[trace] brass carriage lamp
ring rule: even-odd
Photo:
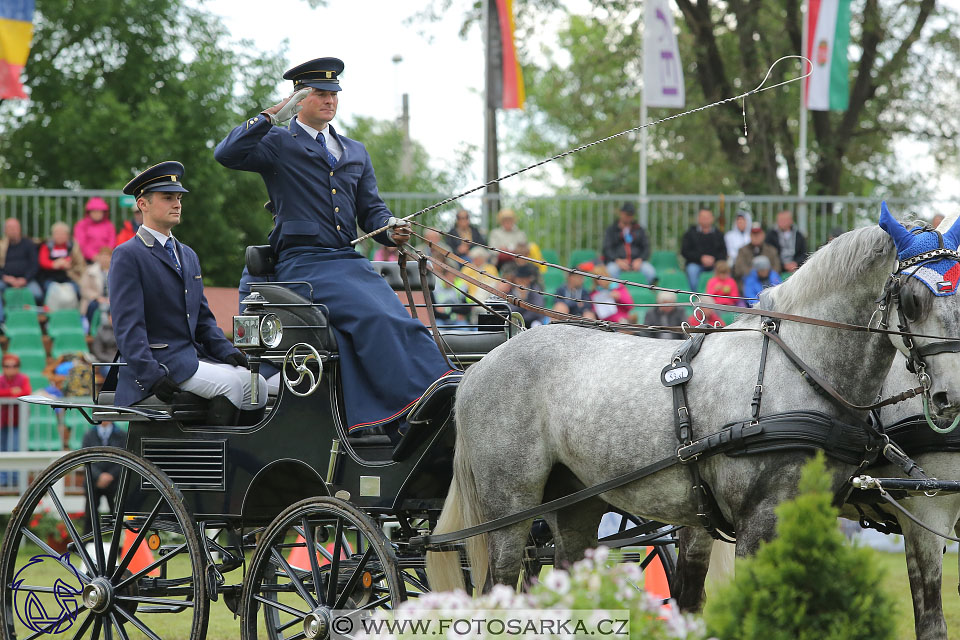
[[[283,327],[279,318],[273,313],[265,312],[264,306],[268,301],[258,292],[253,292],[240,301],[245,307],[244,315],[233,316],[233,342],[236,347],[244,351],[248,356],[251,374],[251,400],[254,404],[258,402],[258,377],[262,354],[267,350],[275,348],[281,344],[283,336]]]

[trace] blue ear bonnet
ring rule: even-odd
[[[956,292],[960,275],[960,255],[956,254],[960,240],[960,219],[945,233],[941,234],[923,227],[915,227],[908,230],[890,214],[885,202],[882,202],[879,225],[893,238],[897,252],[897,257],[900,264],[899,273],[906,274],[921,281],[937,296],[949,296]],[[909,263],[911,259],[939,249],[946,250],[949,254],[939,260],[933,255],[928,262]]]

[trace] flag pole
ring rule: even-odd
[[[797,183],[798,203],[797,220],[799,228],[809,239],[806,198],[807,123],[808,117],[806,103],[807,83],[805,79],[801,84],[800,94],[799,144],[797,154],[797,172],[798,178]],[[801,7],[802,33],[801,54],[805,59],[808,54],[809,26],[809,0],[803,0]],[[801,62],[802,73],[805,74],[809,72],[806,61]]]
[[[640,224],[645,228],[649,228],[648,221],[647,178],[647,160],[648,132],[646,126],[640,130],[639,169]],[[641,84],[640,99],[640,125],[646,124],[648,116],[645,95],[646,86],[645,79],[645,50],[646,44],[645,21],[645,13],[641,13],[641,40],[640,71]]]
[[[493,75],[498,71],[492,67],[491,34],[490,0],[483,0],[482,4],[483,18],[482,22],[485,57],[484,112],[484,168],[485,182],[490,182],[496,179],[499,174],[498,163],[498,150],[496,120],[496,107],[491,104],[491,91],[492,83],[496,81]],[[500,207],[499,194],[499,184],[495,183],[488,186],[482,199],[483,205],[481,209],[481,228],[487,228],[495,212]]]

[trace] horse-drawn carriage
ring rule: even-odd
[[[0,551],[1,625],[3,638],[30,638],[65,633],[72,637],[205,637],[211,601],[221,600],[240,618],[243,638],[329,638],[334,611],[364,612],[389,607],[428,589],[424,568],[425,552],[409,541],[432,530],[440,514],[453,472],[452,402],[462,372],[446,376],[432,386],[408,414],[409,429],[396,445],[385,435],[351,435],[345,427],[336,342],[322,305],[312,303],[307,283],[254,283],[243,314],[234,318],[234,341],[249,357],[254,374],[267,363],[279,369],[282,383],[259,424],[247,426],[207,426],[205,401],[184,392],[168,404],[151,397],[133,407],[114,407],[112,391],[100,390],[90,403],[80,404],[32,396],[23,400],[82,411],[91,423],[129,421],[126,449],[90,448],[68,453],[37,475],[14,511]],[[465,367],[517,333],[519,317],[505,304],[491,301],[470,330],[446,329],[437,335],[451,361]],[[628,516],[606,544],[653,549],[627,556],[646,565],[656,557],[669,574],[675,557],[673,530]],[[110,513],[95,513],[88,532],[80,533],[72,521],[67,494],[85,493],[88,504],[96,504],[94,467],[105,463],[119,470]],[[553,561],[551,537],[536,527],[524,554],[530,571]],[[64,531],[67,542],[65,552],[33,531],[38,520],[53,518]],[[404,279],[397,264],[376,263],[393,288],[421,288],[415,269]],[[256,254],[248,251],[248,266],[257,274]]]

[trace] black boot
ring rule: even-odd
[[[209,400],[208,411],[208,424],[212,426],[236,426],[240,411],[226,396],[217,396]]]
[[[258,424],[263,418],[265,414],[266,407],[262,407],[258,408],[245,410],[240,410],[238,424],[240,426],[250,426]]]

